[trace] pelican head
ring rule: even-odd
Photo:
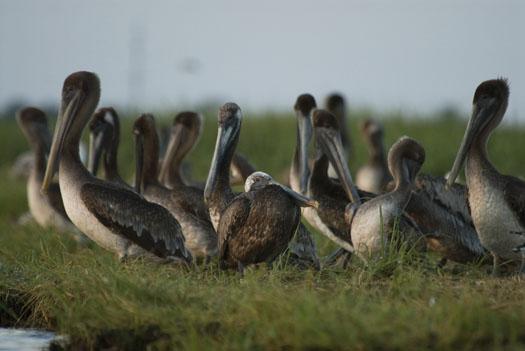
[[[313,113],[313,125],[317,143],[320,149],[328,158],[331,163],[334,167],[343,186],[351,202],[359,204],[360,200],[345,159],[341,140],[339,123],[336,117],[331,113],[325,110],[315,110]]]
[[[382,148],[383,139],[384,133],[382,125],[374,119],[368,119],[364,121],[361,127],[362,134],[367,142],[371,145],[374,150],[379,147]]]
[[[176,115],[171,128],[169,141],[162,165],[160,170],[159,179],[165,180],[168,174],[169,169],[175,159],[179,162],[191,151],[196,144],[202,132],[203,119],[200,114],[193,112],[186,111]]]
[[[421,144],[414,139],[404,136],[393,144],[388,153],[388,165],[390,173],[392,174],[396,184],[396,189],[401,183],[408,184],[413,184],[413,183],[425,160],[425,151]]]
[[[28,107],[18,111],[16,118],[19,125],[29,143],[36,146],[40,143],[45,147],[45,151],[47,152],[51,144],[51,140],[48,128],[47,118],[44,112],[39,109],[32,107]]]
[[[296,160],[298,163],[300,177],[299,178],[300,185],[299,183],[301,193],[305,194],[307,190],[309,174],[308,163],[308,145],[310,142],[312,135],[311,116],[312,112],[316,107],[316,102],[313,96],[309,94],[302,94],[297,99],[294,108],[297,118],[297,123],[298,132],[297,130],[298,144],[298,159]]]
[[[253,173],[246,179],[245,184],[245,192],[260,190],[270,185],[274,185],[278,186],[290,196],[298,206],[305,207],[311,207],[318,208],[318,202],[300,194],[285,186],[273,180],[271,176],[264,172],[258,171]]]
[[[51,182],[58,158],[62,152],[65,144],[72,149],[71,156],[80,161],[78,154],[78,147],[82,131],[86,125],[97,105],[100,97],[100,81],[96,74],[84,71],[79,71],[68,76],[64,82],[62,91],[61,106],[59,111],[57,123],[54,134],[45,175],[42,186],[42,190],[46,191]]]
[[[88,170],[94,175],[96,176],[101,156],[105,153],[107,159],[111,153],[114,155],[117,153],[120,135],[120,127],[117,113],[113,108],[109,107],[110,108],[100,108],[93,115],[89,123],[90,136],[89,137],[89,147]],[[107,152],[111,149],[112,152]]]
[[[332,93],[327,97],[326,102],[326,109],[335,115],[338,119],[342,116],[343,116],[346,110],[346,106],[344,97],[341,94],[337,93]],[[343,121],[339,120],[339,121],[340,123]]]
[[[509,87],[506,79],[495,79],[486,81],[480,84],[477,88],[474,95],[472,112],[458,153],[446,184],[450,186],[454,183],[462,167],[471,148],[474,144],[481,149],[482,152],[486,153],[486,143],[491,131],[499,125],[507,108],[509,95]]]

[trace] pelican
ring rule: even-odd
[[[509,88],[506,80],[502,79],[484,81],[477,88],[474,95],[472,115],[469,121],[460,147],[447,182],[449,186],[453,184],[465,162],[465,174],[468,191],[468,199],[475,228],[484,247],[489,250],[493,257],[493,275],[499,275],[502,264],[509,261],[517,263],[521,261],[521,254],[512,250],[525,244],[525,183],[517,178],[500,174],[489,160],[486,145],[492,132],[502,120],[507,107],[509,95]],[[522,266],[521,273],[525,272]]]
[[[356,184],[358,188],[372,193],[379,194],[385,190],[386,185],[390,182],[392,178],[388,170],[383,139],[384,139],[383,126],[375,120],[369,119],[363,123],[362,129],[362,133],[368,146],[369,158],[367,164],[360,168],[356,174]]]
[[[371,257],[382,253],[392,240],[396,226],[401,237],[401,242],[407,242],[412,246],[423,247],[424,243],[422,232],[414,221],[405,214],[405,210],[411,200],[412,192],[414,188],[415,179],[425,159],[425,152],[422,146],[415,140],[407,137],[401,137],[391,148],[388,155],[388,165],[396,186],[393,191],[376,197],[358,207],[352,204],[347,208],[346,218],[351,228],[351,237],[358,256],[366,261]],[[351,184],[351,179],[344,177],[343,182]]]
[[[169,188],[188,184],[182,173],[182,162],[186,156],[194,147],[198,141],[202,132],[202,115],[192,112],[187,111],[177,114],[173,122],[171,129],[167,148],[163,158],[159,175],[159,179],[162,184]]]
[[[308,146],[312,137],[312,127],[311,116],[316,106],[315,98],[309,94],[302,94],[297,99],[294,108],[297,119],[297,140],[289,176],[290,185],[293,190],[301,194],[314,197],[317,192],[309,193],[309,187],[310,171],[308,153]],[[343,235],[328,221],[321,219],[320,214],[313,207],[302,207],[302,213],[308,223],[318,230],[322,234],[340,246],[351,252],[353,249],[349,240],[345,240]],[[348,201],[345,196],[343,206],[339,214],[344,217],[344,208]],[[316,185],[315,180],[313,190],[317,190]],[[320,192],[324,192],[321,188]]]
[[[220,259],[222,268],[237,268],[241,273],[246,265],[265,262],[270,263],[285,250],[297,229],[300,219],[300,206],[316,206],[315,202],[274,181],[271,176],[263,172],[255,172],[247,178],[245,185],[245,192],[235,197],[227,206],[221,216],[218,229]]]
[[[60,189],[57,183],[50,183],[48,192],[45,195],[40,192],[46,169],[46,160],[49,150],[51,142],[51,136],[49,132],[47,118],[44,112],[36,108],[29,107],[21,110],[17,115],[17,120],[20,127],[31,147],[33,153],[31,159],[34,162],[30,169],[30,174],[27,183],[27,194],[29,209],[32,216],[39,225],[45,228],[51,227],[61,232],[67,232],[72,234],[76,240],[82,241],[82,237],[78,234],[76,229],[69,219],[65,211],[61,196]]]
[[[106,180],[131,189],[131,187],[119,176],[117,157],[120,138],[120,124],[118,116],[116,112],[112,107],[100,108],[93,116],[89,124],[90,138],[88,165],[88,169],[93,175],[97,175],[100,160],[102,157],[105,176]]]
[[[229,180],[229,171],[231,163],[239,137],[242,120],[242,113],[238,105],[231,103],[227,103],[220,108],[218,119],[219,125],[217,139],[213,158],[205,188],[204,195],[205,202],[208,207],[213,226],[218,230],[219,222],[224,211],[236,196],[231,188]],[[291,254],[291,263],[301,266],[306,262],[315,267],[319,265],[318,259],[315,248],[315,242],[306,228],[300,223],[298,231],[289,244],[289,251]]]
[[[160,184],[157,177],[157,172],[159,153],[159,141],[154,119],[151,114],[143,114],[134,122],[133,131],[135,138],[137,161],[137,166],[135,182],[135,189],[142,194],[147,200],[165,207],[180,223],[185,240],[185,245],[194,257],[201,257],[208,258],[217,254],[217,235],[210,221],[208,211],[203,201],[202,190],[175,183],[173,189],[169,189]],[[171,141],[167,151],[174,146]]]
[[[59,174],[59,184],[66,213],[78,229],[102,247],[116,254],[122,259],[139,255],[158,256],[164,258],[170,258],[175,261],[189,263],[193,259],[184,246],[184,238],[179,224],[168,211],[161,206],[148,202],[134,192],[106,181],[95,178],[81,163],[78,153],[79,143],[82,132],[94,111],[100,98],[100,83],[97,76],[90,72],[81,71],[69,75],[64,82],[62,93],[62,100],[45,175],[42,184],[42,192],[49,191],[54,171],[58,162]]]

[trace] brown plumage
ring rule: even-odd
[[[279,255],[284,252],[297,229],[300,219],[300,205],[307,206],[312,204],[308,199],[274,182],[271,177],[262,172],[255,172],[246,180],[246,192],[235,197],[223,212],[220,219],[218,230],[221,266],[225,268],[236,268],[242,271],[244,266],[263,262],[270,263]]]
[[[137,119],[133,127],[133,132],[136,139],[137,161],[136,181],[135,188],[142,193],[147,200],[158,204],[168,209],[181,225],[182,232],[185,238],[185,245],[194,257],[210,257],[215,255],[217,251],[217,236],[212,226],[207,209],[204,203],[201,190],[175,182],[173,189],[169,189],[160,184],[157,178],[157,170],[159,150],[159,143],[153,116],[149,114],[144,114]]]

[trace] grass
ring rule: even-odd
[[[522,277],[494,278],[486,275],[487,267],[451,265],[439,270],[435,266],[437,257],[416,258],[407,250],[386,255],[383,260],[366,266],[354,258],[348,270],[323,268],[320,272],[296,270],[292,267],[249,269],[242,280],[236,273],[220,271],[214,264],[187,272],[165,265],[138,260],[122,264],[111,254],[95,246],[79,247],[69,239],[33,225],[19,226],[15,221],[26,209],[24,182],[8,179],[8,168],[18,153],[27,148],[14,122],[0,121],[0,132],[0,201],[0,324],[41,327],[69,336],[71,345],[97,349],[113,346],[117,349],[221,349],[288,350],[353,349],[357,350],[482,349],[518,350],[525,348],[525,287]],[[292,116],[273,116],[262,118],[245,117],[239,148],[259,169],[267,171],[282,180],[283,171],[289,164],[295,140]],[[427,154],[424,172],[442,174],[450,169],[466,122],[445,118],[402,120],[398,115],[385,118],[386,142],[388,146],[401,135],[413,136],[425,146]],[[525,129],[515,126],[498,129],[489,146],[494,163],[502,172],[518,175],[525,174],[525,165],[520,154],[525,146]],[[215,120],[212,115],[207,118],[203,137],[190,158],[195,179],[205,179],[215,140]],[[119,155],[123,175],[130,175],[132,156],[129,134],[131,121],[126,120],[122,129],[123,144]],[[350,164],[353,171],[366,159],[366,152],[357,131],[357,120],[365,115],[361,113],[353,117],[351,127],[355,148]],[[321,254],[327,254],[335,247],[319,235],[315,237]]]

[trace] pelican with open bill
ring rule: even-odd
[[[155,120],[151,114],[142,114],[135,122],[133,128],[135,138],[137,165],[135,181],[135,190],[143,195],[147,200],[165,207],[180,223],[185,240],[185,245],[194,257],[209,258],[217,254],[217,235],[211,223],[207,209],[203,201],[203,195],[201,190],[178,182],[172,183],[174,189],[169,189],[159,183],[157,170],[159,154],[159,140],[155,125]]]
[[[45,195],[40,192],[46,169],[46,160],[51,144],[51,136],[48,127],[47,117],[44,112],[36,108],[28,107],[18,112],[17,116],[17,120],[20,127],[31,147],[33,154],[32,159],[33,163],[27,183],[27,192],[28,204],[31,215],[39,225],[45,228],[51,227],[61,232],[67,232],[72,234],[76,240],[82,240],[82,236],[78,235],[76,229],[69,219],[65,211],[58,183],[54,182],[50,183],[48,191]]]
[[[465,162],[465,173],[468,190],[468,199],[474,224],[482,244],[493,256],[493,275],[499,275],[502,264],[509,261],[515,263],[521,262],[521,254],[513,249],[525,244],[525,182],[517,178],[499,173],[488,158],[487,143],[492,132],[502,120],[508,105],[509,89],[506,79],[496,79],[483,82],[476,89],[473,100],[473,109],[458,153],[448,179],[449,187],[453,184]],[[521,272],[525,273],[522,266]]]
[[[185,248],[183,235],[179,224],[168,211],[161,206],[149,202],[136,193],[112,183],[95,178],[83,165],[78,154],[79,143],[82,132],[94,111],[100,98],[100,83],[97,76],[90,72],[81,71],[69,75],[64,82],[60,109],[45,175],[42,185],[42,191],[45,192],[49,189],[57,161],[59,169],[59,184],[66,213],[78,229],[102,247],[117,254],[121,259],[132,256],[145,255],[172,259],[179,262],[190,263],[192,259],[191,254]]]
[[[221,107],[218,117],[218,122],[219,126],[214,154],[210,168],[204,194],[205,203],[207,204],[214,227],[218,230],[219,223],[224,212],[228,206],[236,196],[232,190],[230,184],[229,171],[232,158],[239,139],[242,120],[242,113],[238,105],[234,103],[226,103]],[[301,266],[307,265],[318,267],[319,263],[315,248],[315,243],[309,232],[299,224],[299,229],[297,233],[289,243],[289,251],[291,254],[291,264],[297,263]]]
[[[119,118],[115,110],[110,107],[105,108],[100,108],[93,116],[89,124],[90,136],[88,166],[88,170],[95,176],[97,175],[100,162],[102,158],[105,179],[109,181],[131,189],[131,188],[121,177],[118,171],[118,164],[117,159],[120,136],[120,125]]]

